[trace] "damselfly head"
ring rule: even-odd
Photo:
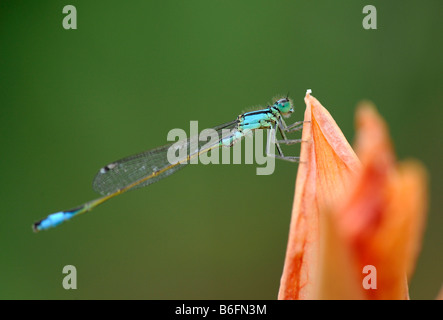
[[[274,103],[274,105],[280,112],[283,116],[287,117],[294,111],[292,102],[289,98],[285,97],[287,98],[282,98],[278,100]]]

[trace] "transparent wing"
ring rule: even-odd
[[[105,195],[113,193],[151,175],[153,176],[145,181],[135,185],[132,189],[136,189],[146,186],[162,179],[174,173],[188,164],[186,163],[180,163],[173,166],[168,160],[168,151],[171,146],[175,145],[176,148],[186,148],[188,154],[192,156],[196,154],[201,147],[207,143],[207,141],[199,141],[198,136],[194,136],[180,142],[175,142],[150,150],[134,155],[127,157],[109,164],[100,169],[93,181],[93,189],[100,194]],[[214,128],[217,132],[221,140],[230,133],[228,129],[234,129],[237,125],[237,119]],[[198,146],[198,149],[190,150],[191,146],[193,147]],[[152,174],[161,171],[157,176]]]

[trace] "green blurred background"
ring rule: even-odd
[[[419,158],[427,166],[431,179],[431,202],[424,243],[410,290],[411,298],[434,299],[443,281],[442,226],[442,139],[442,1],[371,1],[377,8],[378,30],[364,30],[362,26],[364,1],[159,1],[0,1],[0,140],[1,144],[0,285],[0,299],[276,299],[284,261],[297,165],[279,161],[273,176],[256,176],[256,165],[192,166],[152,186],[120,196],[89,213],[50,231],[34,234],[30,224],[50,213],[71,208],[97,196],[91,189],[92,178],[100,167],[119,158],[164,144],[169,130],[175,128],[189,129],[189,120],[198,120],[201,129],[229,121],[251,106],[266,105],[276,95],[289,93],[296,105],[293,121],[302,119],[305,106],[302,99],[308,87],[330,111],[348,139],[353,141],[355,105],[362,99],[372,99],[389,124],[399,158]],[[62,267],[69,264],[77,267],[78,290],[65,290],[62,286]],[[62,9],[67,3],[77,7],[78,30],[64,30]]]

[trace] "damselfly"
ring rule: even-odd
[[[272,105],[260,110],[244,113],[238,116],[237,119],[214,128],[220,137],[215,143],[202,147],[202,142],[195,136],[180,142],[180,147],[190,150],[185,157],[173,163],[168,160],[168,150],[178,143],[172,143],[128,157],[122,159],[109,164],[100,169],[93,180],[93,189],[104,196],[85,203],[73,209],[53,213],[32,225],[35,232],[54,227],[76,216],[89,211],[106,201],[124,192],[146,186],[162,179],[174,173],[188,164],[190,160],[202,154],[220,147],[230,147],[255,130],[270,129],[271,133],[281,132],[282,140],[274,141],[278,154],[270,154],[268,148],[270,139],[273,135],[269,133],[266,151],[268,156],[293,162],[298,162],[300,157],[284,156],[280,144],[291,145],[302,141],[298,139],[288,139],[286,133],[302,130],[303,121],[296,122],[287,127],[283,117],[289,117],[294,110],[292,101],[288,97],[279,99]],[[197,148],[190,148],[197,145]]]

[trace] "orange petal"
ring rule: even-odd
[[[339,300],[337,299],[347,300],[364,299],[365,296],[362,290],[362,282],[357,280],[361,278],[361,273],[355,267],[355,260],[351,249],[339,233],[339,229],[336,221],[330,211],[321,212],[320,227],[320,241],[319,264],[317,275],[317,280],[311,295],[313,299],[332,300]]]
[[[442,286],[436,298],[436,300],[443,300],[443,286]]]
[[[360,162],[341,131],[327,110],[313,97],[307,94],[305,98],[306,108],[304,121],[311,121],[304,125],[302,139],[307,142],[302,143],[301,152],[301,162],[298,169],[292,215],[285,261],[278,298],[283,299],[300,299],[313,298],[314,287],[316,283],[320,235],[319,230],[319,215],[320,211],[344,196],[348,187],[350,180],[360,169]]]
[[[354,258],[356,270],[363,270],[363,266],[370,265],[375,266],[377,273],[377,289],[362,290],[366,298],[373,299],[409,299],[407,279],[412,273],[421,243],[426,210],[427,180],[425,171],[419,163],[410,161],[396,166],[394,154],[386,125],[372,106],[366,104],[357,111],[357,135],[356,148],[362,163],[362,168],[355,185],[346,202],[334,215],[338,223],[338,233],[342,235]],[[354,281],[361,282],[362,277]]]

